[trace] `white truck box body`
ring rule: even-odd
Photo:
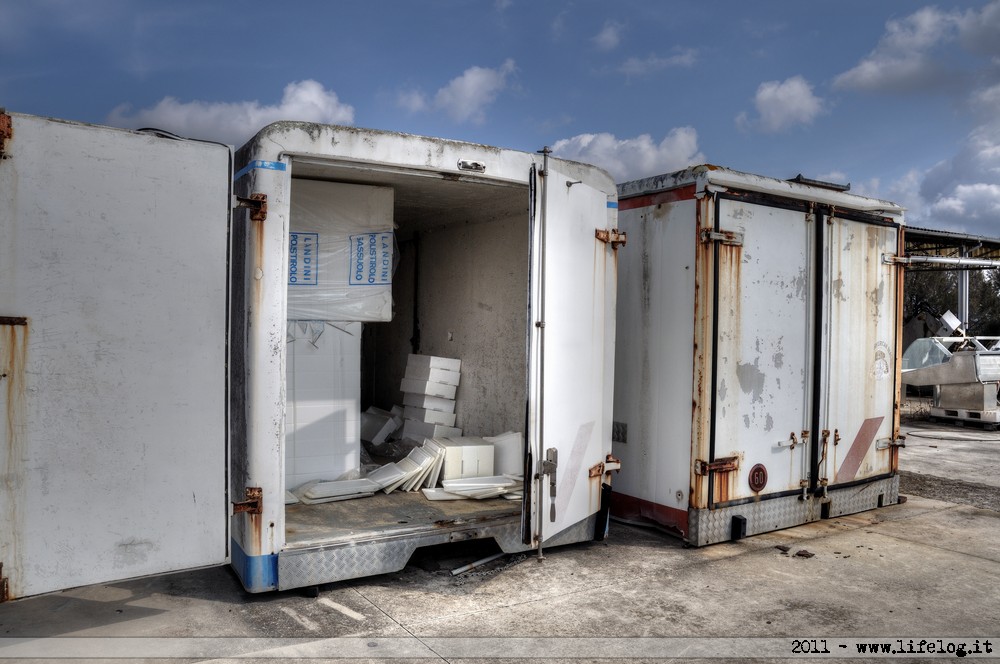
[[[602,532],[602,465],[610,451],[617,246],[600,239],[617,224],[617,193],[609,175],[593,167],[500,148],[377,131],[302,123],[277,123],[265,128],[236,155],[226,146],[0,112],[0,342],[5,423],[0,428],[0,562],[8,597],[19,597],[72,586],[229,562],[250,592],[310,585],[401,569],[416,547],[492,536],[509,552],[589,539]],[[428,501],[417,491],[316,505],[285,505],[286,488],[328,452],[349,460],[354,433],[326,447],[309,438],[311,420],[288,449],[285,429],[289,380],[298,399],[307,392],[287,363],[290,218],[298,184],[311,181],[393,189],[393,232],[379,228],[378,281],[392,286],[392,321],[385,321],[384,304],[362,324],[361,405],[388,408],[402,403],[400,385],[410,353],[461,358],[462,384],[456,400],[456,423],[471,436],[523,431],[525,466],[541,477],[526,483],[524,501]],[[331,363],[347,376],[358,359],[354,350]],[[410,521],[385,527],[372,515],[401,513]],[[308,388],[328,402],[339,393],[309,380]],[[355,325],[358,321],[309,321],[306,325]]]
[[[238,212],[234,221],[233,302],[242,319],[233,321],[233,495],[260,490],[261,512],[237,514],[232,522],[233,566],[249,590],[286,589],[402,569],[414,548],[467,538],[494,537],[507,552],[593,538],[601,505],[601,478],[589,472],[604,462],[610,450],[616,272],[615,247],[596,236],[615,227],[617,216],[616,190],[609,176],[595,167],[493,147],[402,134],[295,122],[270,124],[236,154],[235,193],[267,198],[266,216],[253,220],[249,211]],[[363,337],[363,403],[385,409],[403,402],[400,387],[410,354],[461,359],[461,383],[456,393],[456,427],[472,437],[524,430],[526,461],[534,470],[549,449],[557,449],[556,496],[550,496],[550,474],[530,483],[523,501],[433,501],[435,510],[490,510],[482,513],[434,512],[421,527],[415,514],[432,506],[422,495],[400,492],[341,503],[285,506],[281,462],[284,445],[286,295],[288,287],[288,233],[297,190],[305,182],[334,182],[393,188],[394,270],[392,275],[393,319],[387,322],[366,322]],[[367,513],[390,513],[407,504],[408,516],[381,527]]]
[[[151,135],[2,112],[9,129],[0,163],[0,419],[0,557],[9,599],[76,586],[227,561],[227,309],[230,150],[224,145],[159,138]]]
[[[894,204],[812,185],[761,177],[703,165],[677,173],[619,185],[621,229],[629,234],[629,250],[620,255],[614,454],[622,460],[622,473],[616,479],[613,512],[621,517],[653,520],[698,546],[897,502],[900,268],[882,261],[901,250],[902,210]]]

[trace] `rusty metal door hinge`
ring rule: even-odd
[[[608,454],[605,461],[592,466],[589,470],[589,478],[598,477],[609,474],[613,471],[620,471],[621,467],[621,461],[610,454]]]
[[[905,448],[906,436],[900,436],[894,439],[889,438],[877,440],[875,446],[877,450],[881,450],[888,449],[892,447],[896,447]]]
[[[6,113],[5,109],[0,108],[0,159],[6,159],[10,156],[7,151],[7,143],[12,137],[12,120],[10,115]]]
[[[618,248],[626,245],[627,239],[627,233],[618,229],[601,229],[599,228],[595,230],[595,237],[606,244],[611,244],[613,250],[617,250]]]
[[[233,502],[233,514],[243,513],[254,514],[261,514],[263,505],[262,494],[262,488],[258,487],[246,487],[245,492],[246,500],[241,502]]]
[[[702,229],[700,235],[701,242],[708,244],[715,242],[727,245],[739,246],[743,245],[744,233],[733,231],[716,231],[709,229]]]
[[[698,459],[695,460],[695,473],[698,475],[707,475],[711,472],[727,472],[739,469],[740,456],[733,456],[717,459],[711,462]]]
[[[249,197],[234,196],[233,209],[242,208],[246,208],[250,210],[250,217],[252,221],[265,221],[267,214],[267,195],[263,193],[254,193]]]

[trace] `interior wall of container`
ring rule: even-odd
[[[441,210],[441,225],[410,234],[406,217],[397,217],[400,260],[393,281],[394,314],[392,322],[366,324],[363,382],[370,385],[372,404],[386,409],[403,401],[399,388],[409,352],[461,359],[461,380],[456,396],[456,425],[467,435],[494,435],[510,430],[523,431],[526,399],[526,348],[528,273],[528,227],[526,209],[527,194],[525,190],[510,189],[510,205],[505,209],[484,209],[479,217],[451,216],[448,210]]]

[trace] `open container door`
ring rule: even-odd
[[[901,352],[898,347],[901,266],[884,261],[882,256],[895,256],[899,251],[900,225],[838,210],[826,219],[825,259],[825,318],[828,329],[825,339],[824,393],[822,399],[823,424],[817,457],[818,492],[826,493],[830,488],[868,482],[894,474],[898,468],[898,409],[894,409],[899,393],[897,359]],[[850,500],[833,502],[828,517],[857,510]],[[897,501],[896,495],[884,495],[876,504],[891,504]],[[870,490],[885,493],[885,487],[879,485]],[[865,506],[874,501],[864,496]]]
[[[0,424],[0,559],[8,599],[88,584],[222,563],[227,560],[227,280],[230,150],[225,146],[13,114],[0,117],[6,127],[0,171],[0,388],[4,403]]]
[[[574,174],[575,164],[546,158],[536,189],[536,213],[532,227],[532,257],[529,374],[529,424],[527,472],[535,477],[524,508],[531,512],[532,543],[545,546],[584,539],[579,533],[587,531],[601,536],[605,527],[598,523],[605,467],[611,448],[617,260],[615,254],[619,246],[612,231],[617,221],[617,197],[610,177],[604,190],[595,186],[592,167]]]

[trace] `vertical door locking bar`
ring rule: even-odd
[[[542,462],[542,467],[541,476],[548,476],[549,480],[550,512],[550,522],[555,522],[556,516],[556,505],[555,505],[557,481],[558,451],[556,447],[547,449],[545,458]]]

